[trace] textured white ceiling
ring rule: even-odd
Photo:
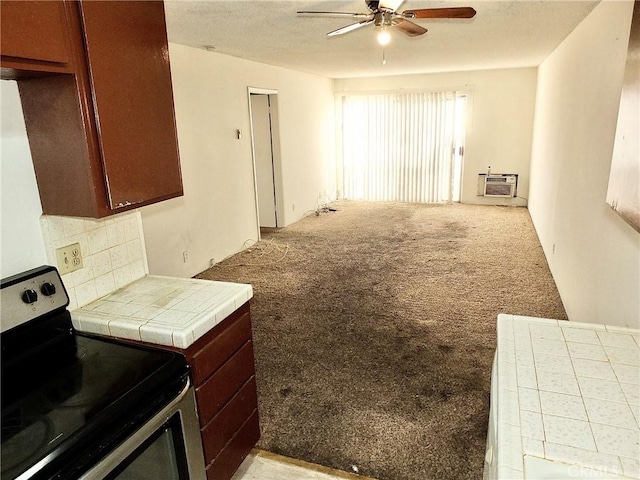
[[[374,26],[368,26],[340,36],[326,37],[327,32],[352,23],[352,19],[339,17],[302,17],[295,14],[299,10],[369,12],[364,0],[309,0],[289,1],[211,0],[207,1],[167,0],[165,6],[169,41],[199,47],[210,45],[216,47],[216,52],[255,61],[335,78],[340,78],[536,66],[590,13],[599,1],[566,0],[562,1],[405,0],[398,10],[459,6],[472,6],[478,13],[471,19],[414,20],[430,31],[423,36],[410,38],[393,31],[391,44],[385,47],[386,65],[382,64],[383,49],[376,43]]]

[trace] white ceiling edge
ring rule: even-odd
[[[263,0],[217,0],[201,1],[165,0],[169,42],[195,47],[214,46],[216,53],[334,79],[357,78],[538,67],[593,9],[600,2],[576,0],[552,1],[544,0],[462,1],[405,0],[399,10],[448,6],[472,6],[478,12],[473,19],[420,20],[415,22],[430,30],[424,36],[411,38],[393,31],[392,43],[385,49],[386,64],[382,65],[382,48],[375,42],[375,29],[369,26],[335,37],[326,38],[326,32],[352,22],[350,18],[332,17],[298,17],[296,10],[320,10],[364,12],[367,8],[362,0],[269,1]]]

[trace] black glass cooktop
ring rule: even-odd
[[[188,367],[183,356],[169,352],[123,344],[103,338],[73,332],[68,311],[64,311],[34,326],[26,325],[2,334],[2,359],[1,480],[13,479],[27,472],[26,478],[74,478],[91,467],[100,451],[111,449],[152,416],[185,385]]]

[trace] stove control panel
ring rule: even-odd
[[[56,268],[49,266],[44,266],[0,280],[0,314],[1,328],[3,332],[24,323],[57,310],[66,308],[70,302],[61,278]]]

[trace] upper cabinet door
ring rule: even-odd
[[[0,49],[3,59],[3,66],[8,62],[23,62],[35,61],[36,65],[40,62],[59,64],[70,64],[70,52],[67,23],[63,1],[50,1],[3,1],[1,7],[0,24]],[[40,71],[64,71],[60,66],[47,68],[41,63]]]
[[[100,148],[109,204],[114,211],[136,205],[143,205],[178,196],[183,193],[178,151],[163,1],[82,1],[80,7]]]

